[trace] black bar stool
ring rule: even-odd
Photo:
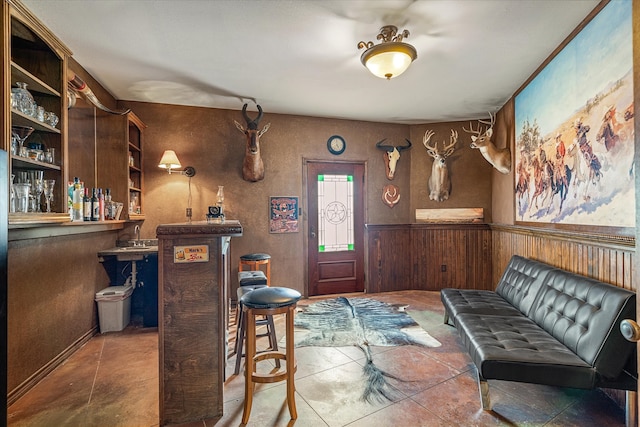
[[[297,370],[294,353],[294,314],[297,302],[301,298],[301,294],[295,290],[282,287],[265,287],[245,294],[241,299],[246,329],[245,388],[245,396],[242,423],[247,425],[251,410],[255,383],[273,383],[286,380],[287,396],[287,403],[292,420],[297,419],[297,412],[295,402],[295,394],[294,375]],[[263,315],[275,315],[278,314],[286,314],[286,341],[285,352],[277,351],[270,351],[256,354],[256,316]],[[257,363],[268,359],[285,360],[285,371],[272,372],[265,374],[257,373]]]
[[[267,285],[270,286],[270,263],[271,255],[264,253],[253,253],[242,255],[240,258],[238,271],[244,271],[244,266],[248,267],[250,271],[260,270],[260,265],[265,265],[266,269],[265,273],[267,280]]]
[[[239,287],[237,291],[236,334],[236,338],[234,350],[236,357],[234,372],[235,376],[239,374],[240,370],[241,359],[245,356],[243,350],[246,334],[246,325],[244,321],[244,314],[242,308],[241,298],[246,294],[255,290],[266,287],[266,277],[262,271],[244,271],[238,273]],[[256,326],[266,325],[266,333],[256,335],[256,337],[268,337],[269,341],[269,350],[278,350],[277,341],[272,315],[268,315],[256,320]],[[276,367],[280,368],[280,363],[278,359]]]

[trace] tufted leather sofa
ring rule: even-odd
[[[627,392],[627,399],[634,399],[637,388],[637,372],[635,360],[635,344],[624,340],[619,328],[622,319],[635,319],[636,298],[633,292],[559,269],[543,263],[513,255],[495,291],[454,289],[442,289],[441,297],[445,310],[445,322],[454,324],[477,369],[479,386],[483,409],[491,410],[487,379],[493,379],[587,389],[602,387],[633,391],[632,396]]]

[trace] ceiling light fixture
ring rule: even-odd
[[[378,77],[389,79],[394,78],[406,71],[411,64],[417,57],[416,49],[411,45],[402,41],[409,36],[409,31],[405,29],[399,34],[397,34],[397,27],[392,25],[388,25],[381,28],[377,38],[381,43],[377,45],[370,41],[366,43],[362,41],[357,44],[359,49],[366,48],[361,57],[361,61],[369,70],[373,74]]]

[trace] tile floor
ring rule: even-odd
[[[403,379],[391,381],[396,394],[395,401],[371,404],[360,401],[363,353],[355,348],[297,348],[296,398],[298,418],[295,423],[290,420],[285,399],[285,383],[257,385],[249,426],[348,426],[352,427],[419,426],[624,426],[624,412],[601,391],[586,391],[489,380],[494,411],[481,411],[474,366],[461,346],[455,328],[442,324],[443,311],[438,292],[404,291],[367,296],[395,304],[408,304],[414,318],[443,345],[437,348],[399,347],[376,347],[373,361],[377,366]],[[157,329],[130,326],[123,331],[97,335],[24,396],[8,408],[8,426],[146,427],[158,425],[158,378]],[[208,420],[189,423],[187,427],[241,426],[243,395],[243,375],[232,376],[235,358],[230,358],[227,367],[228,378],[224,390],[224,416],[219,420]],[[280,337],[283,322],[277,318],[277,328]],[[300,306],[314,301],[302,300]]]

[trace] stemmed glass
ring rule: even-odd
[[[18,155],[26,157],[26,151],[23,147],[25,141],[31,134],[35,129],[32,127],[16,126],[12,126],[12,135],[18,140],[19,146],[19,150]]]
[[[41,196],[43,192],[44,188],[44,184],[43,179],[35,179],[31,187],[32,205],[32,212],[42,212],[40,204]]]
[[[47,213],[51,213],[51,203],[53,199],[54,191],[55,180],[51,179],[44,180],[43,187],[43,188],[46,201],[46,209]]]

